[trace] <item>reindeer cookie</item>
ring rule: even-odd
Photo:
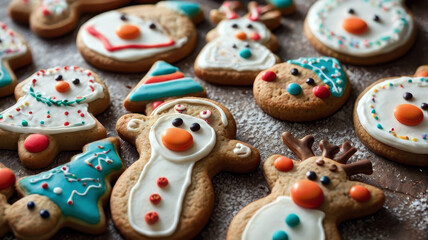
[[[165,100],[175,97],[189,96],[202,97],[206,97],[206,90],[198,83],[193,79],[184,75],[180,70],[180,69],[163,61],[157,61],[152,67],[147,74],[130,93],[125,100],[124,103],[125,108],[129,111],[136,112],[149,113],[158,106]]]
[[[106,129],[92,116],[102,112],[108,107],[110,102],[108,90],[97,74],[89,70],[72,66],[64,66],[38,71],[18,85],[15,90],[16,104],[0,113],[0,149],[18,149],[19,156],[23,164],[29,168],[40,168],[45,167],[53,160],[57,153],[64,150],[68,151],[80,149],[86,143],[106,137]]]
[[[356,132],[363,143],[374,152],[388,159],[405,164],[417,166],[428,166],[428,66],[420,66],[414,76],[392,77],[378,80],[367,88],[358,98],[354,108],[354,124]]]
[[[249,15],[240,18],[234,10],[240,6],[240,3],[236,1],[225,1],[219,10],[212,10],[211,17],[213,22],[219,22],[216,28],[207,34],[207,45],[202,49],[197,58],[194,65],[195,74],[202,79],[213,83],[229,85],[252,85],[257,74],[261,71],[271,67],[275,64],[279,62],[279,58],[271,52],[277,49],[278,45],[277,38],[272,34],[270,30],[279,26],[281,14],[278,10],[274,10],[270,5],[261,7],[254,2],[249,3]]]
[[[309,42],[322,54],[331,56],[336,58],[343,62],[348,63],[362,65],[368,65],[381,63],[389,61],[404,55],[412,46],[416,38],[416,24],[413,16],[410,12],[404,5],[404,0],[318,0],[310,9],[305,20],[304,31]]]
[[[95,67],[106,70],[120,72],[138,72],[147,71],[156,61],[161,60],[169,62],[174,62],[179,60],[188,55],[196,45],[197,35],[196,29],[189,16],[181,14],[188,9],[183,7],[184,10],[177,12],[180,8],[180,3],[175,3],[176,8],[172,8],[169,3],[160,3],[156,5],[137,5],[106,12],[96,16],[88,21],[80,28],[77,40],[77,45],[78,49],[84,58]],[[199,9],[199,14],[203,13]]]
[[[256,78],[253,89],[254,96],[257,103],[265,112],[274,117],[282,120],[296,122],[301,122],[317,120],[331,115],[335,112],[345,103],[349,96],[351,87],[344,69],[336,59],[327,57],[314,58],[300,58],[276,65],[259,74]]]
[[[282,135],[283,142],[299,157],[300,161],[292,160],[282,155],[273,155],[264,162],[263,170],[271,192],[267,197],[256,201],[243,208],[234,218],[230,224],[226,239],[240,239],[244,240],[259,239],[271,239],[275,240],[294,239],[341,239],[336,225],[343,221],[372,214],[381,208],[384,202],[384,194],[380,189],[364,183],[349,180],[349,176],[360,173],[371,174],[372,170],[371,162],[365,159],[346,165],[347,160],[357,151],[347,142],[341,145],[342,153],[336,157],[340,147],[329,144],[325,139],[319,143],[323,156],[315,156],[312,151],[313,137],[307,136],[300,140],[293,137],[292,133],[286,132]]]
[[[32,56],[29,48],[27,44],[23,38],[15,32],[7,27],[4,23],[0,22],[0,88],[0,97],[12,94],[17,83],[17,79],[12,70],[19,68],[28,64],[32,62]]]
[[[33,32],[42,37],[49,38],[62,36],[74,29],[78,23],[78,20],[81,14],[85,12],[101,12],[116,8],[131,1],[129,0],[12,0],[9,6],[8,13],[13,20],[23,23],[29,23]]]
[[[240,141],[234,140],[236,129],[235,121],[229,111],[223,106],[211,100],[200,98],[181,98],[166,102],[158,107],[148,116],[133,114],[125,115],[119,119],[116,128],[122,139],[135,144],[140,154],[140,159],[130,166],[119,179],[114,187],[111,199],[112,218],[116,226],[123,236],[128,239],[190,239],[196,235],[208,221],[214,202],[214,194],[210,179],[222,170],[242,173],[254,170],[258,165],[260,160],[259,153],[254,147]]]
[[[7,204],[7,199],[11,197],[14,191],[14,187],[16,179],[15,175],[10,169],[6,167],[1,163],[0,164],[0,237],[1,237],[6,234],[9,230],[5,214],[6,210],[9,206],[8,202]]]

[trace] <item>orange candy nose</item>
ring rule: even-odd
[[[179,128],[168,128],[162,133],[161,138],[164,145],[164,146],[173,151],[185,151],[189,149],[193,144],[193,138],[191,134],[187,131]]]
[[[58,92],[63,93],[64,93],[70,90],[70,86],[68,82],[64,81],[58,81],[58,82],[55,86],[55,88]]]
[[[365,33],[368,29],[368,27],[367,23],[363,20],[357,17],[349,17],[344,20],[342,25],[344,29],[348,32],[352,34],[361,34]]]
[[[244,40],[247,38],[247,34],[246,33],[242,31],[239,31],[235,33],[235,36],[237,39]]]
[[[411,126],[415,126],[422,122],[424,117],[422,110],[415,106],[411,104],[401,104],[397,106],[396,106],[394,110],[394,115],[397,120],[401,123],[405,125]]]
[[[124,24],[119,26],[118,26],[116,30],[116,34],[121,38],[127,40],[131,40],[136,38],[140,35],[140,31],[138,27],[134,25],[128,24]]]
[[[10,169],[6,168],[0,168],[0,190],[5,189],[11,186],[13,186],[16,180],[16,178],[14,174]]]
[[[292,200],[298,205],[305,208],[312,208],[310,209],[316,208],[322,204],[324,199],[324,197],[322,189],[315,182],[308,180],[301,180],[299,181],[293,185],[290,191]]]

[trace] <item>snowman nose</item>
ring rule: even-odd
[[[188,150],[193,144],[193,138],[191,134],[187,131],[179,128],[168,128],[163,132],[161,136],[162,142],[166,148],[167,147],[170,150],[179,152]]]
[[[424,116],[422,110],[415,106],[411,104],[401,104],[397,106],[396,106],[394,110],[394,115],[397,120],[401,123],[405,125],[411,126],[415,126],[419,124],[423,121]]]
[[[290,191],[292,200],[298,205],[305,208],[311,208],[311,209],[319,207],[323,202],[324,198],[323,192],[321,188],[315,182],[308,180],[300,180],[293,185]]]
[[[368,30],[368,26],[366,22],[360,18],[356,17],[350,17],[348,18],[347,18],[343,21],[342,26],[347,32],[358,35],[359,34],[363,34]]]
[[[247,34],[245,32],[241,31],[237,31],[235,34],[235,37],[240,40],[245,40],[247,38]]]
[[[117,36],[121,38],[121,39],[130,40],[137,38],[140,34],[140,31],[138,27],[134,25],[130,24],[124,24],[117,27],[116,32]]]
[[[59,81],[55,86],[55,88],[58,92],[63,93],[68,92],[70,90],[70,86],[68,82],[64,81]]]

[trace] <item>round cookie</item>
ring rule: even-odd
[[[274,117],[282,120],[294,122],[303,122],[316,120],[327,117],[337,111],[346,101],[350,94],[351,85],[343,68],[339,62],[334,58],[322,57],[320,58],[301,58],[294,60],[290,60],[285,63],[278,64],[260,73],[257,77],[254,83],[253,91],[256,102],[265,112]]]
[[[305,35],[309,42],[322,54],[331,56],[336,58],[342,62],[361,65],[371,65],[389,61],[404,55],[410,48],[414,42],[416,37],[416,24],[413,16],[410,12],[404,5],[404,0],[374,0],[370,1],[360,0],[320,0],[315,3],[308,12],[305,22],[304,29]]]
[[[428,66],[423,66],[419,68],[414,76],[393,77],[378,80],[361,93],[356,102],[354,109],[354,124],[356,132],[358,136],[364,144],[374,152],[388,159],[404,164],[418,166],[428,166],[428,141],[427,137],[428,131]]]

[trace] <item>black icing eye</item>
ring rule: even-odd
[[[238,24],[235,23],[231,25],[231,27],[236,29],[239,28]]]
[[[80,80],[77,78],[73,80],[73,84],[78,85],[76,84],[80,84]]]
[[[238,45],[234,44],[231,46],[236,49],[238,47],[236,46]]]
[[[308,78],[306,81],[307,84],[312,85],[315,83],[315,82],[313,78]]]
[[[123,21],[127,21],[128,19],[126,15],[127,14],[122,14],[120,17],[121,20]]]
[[[295,76],[296,74],[297,76],[299,72],[298,69],[294,68],[293,68],[290,73]]]
[[[62,75],[58,75],[55,79],[56,81],[60,81],[63,80],[63,76]]]
[[[306,176],[308,179],[314,181],[312,180],[316,180],[317,176],[317,174],[313,171],[308,171],[306,174]]]
[[[324,185],[328,185],[330,182],[330,181],[329,177],[325,176],[323,176],[320,178],[320,182]]]
[[[253,27],[253,25],[252,24],[248,24],[247,27],[247,28],[252,29]]]
[[[27,208],[30,209],[34,209],[35,205],[36,204],[32,201],[28,201],[30,202],[27,202]]]
[[[408,92],[406,92],[403,94],[403,98],[406,100],[411,100],[413,97],[412,93]]]
[[[193,123],[190,128],[191,131],[196,132],[200,130],[200,125],[197,123]]]
[[[428,103],[425,103],[425,102],[421,104],[421,108],[424,110],[428,110]]]
[[[49,211],[45,209],[42,209],[40,212],[40,216],[43,218],[48,218],[50,215]]]
[[[374,21],[379,22],[380,21],[380,17],[378,15],[374,15],[373,19]]]
[[[351,8],[349,10],[348,8],[348,13],[351,14],[355,14],[355,10]]]
[[[150,23],[149,26],[149,28],[153,30],[157,28],[156,24],[154,23]]]
[[[245,46],[245,48],[250,48],[251,47],[249,43],[246,43]]]
[[[178,127],[182,125],[183,124],[183,120],[181,118],[177,118],[173,120],[172,123],[173,126]]]

